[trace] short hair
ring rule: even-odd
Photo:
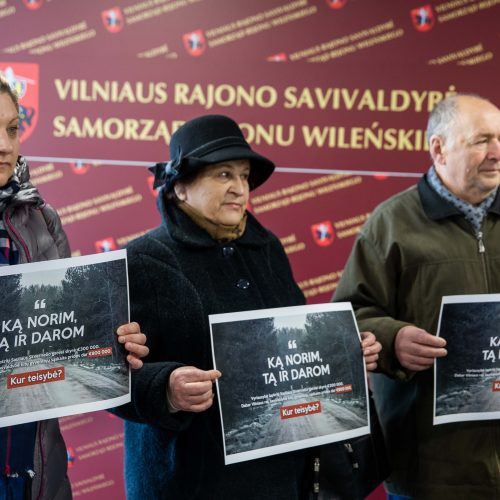
[[[473,93],[459,93],[447,97],[438,103],[431,112],[428,119],[427,128],[427,140],[430,146],[430,139],[432,135],[437,135],[442,137],[446,141],[449,137],[450,128],[458,117],[459,111],[459,99],[462,97],[468,97],[477,99],[488,102],[491,101]]]
[[[8,94],[16,108],[17,112],[19,112],[19,105],[18,96],[17,94],[10,85],[8,81],[1,75],[0,76],[0,94]]]

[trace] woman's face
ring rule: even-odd
[[[239,224],[245,212],[249,196],[249,188],[248,179],[250,171],[250,160],[231,160],[207,166],[188,184],[177,182],[174,188],[178,198],[193,207],[206,218],[217,224],[232,226]]]
[[[0,93],[0,187],[6,186],[14,170],[18,156],[20,146],[18,124],[19,120],[16,108],[10,96],[6,93]]]

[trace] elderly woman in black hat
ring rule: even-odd
[[[132,420],[125,423],[125,475],[128,499],[297,499],[306,496],[305,474],[306,451],[298,451],[237,464],[225,466],[219,411],[213,395],[213,382],[222,374],[212,368],[208,315],[212,314],[304,304],[304,296],[294,281],[287,257],[278,239],[246,211],[250,191],[265,182],[274,171],[274,164],[251,149],[237,124],[226,116],[210,115],[196,118],[186,123],[172,135],[170,146],[171,161],[156,165],[156,186],[161,185],[158,203],[163,220],[161,226],[128,245],[131,317],[140,323],[147,334],[150,353],[142,370],[133,375],[132,404],[121,408],[121,415]],[[369,342],[372,351],[367,361],[375,366],[377,346],[373,337]]]

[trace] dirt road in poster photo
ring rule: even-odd
[[[65,406],[88,403],[121,396],[128,391],[128,379],[120,373],[120,365],[99,368],[81,365],[60,364],[56,366],[46,363],[27,368],[23,367],[0,375],[0,384],[3,403],[0,409],[0,417]],[[54,374],[41,383],[42,375],[48,373]],[[38,378],[38,382],[33,383]]]

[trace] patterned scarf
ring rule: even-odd
[[[0,219],[0,266],[13,265],[17,264],[19,261],[19,253],[14,241],[12,241],[9,234],[5,227],[4,223],[2,219]]]
[[[427,177],[430,185],[436,192],[440,196],[444,199],[449,202],[463,214],[466,220],[470,222],[474,229],[476,236],[480,233],[483,220],[494,201],[497,193],[497,189],[492,193],[482,202],[478,205],[473,205],[459,198],[448,190],[443,184],[436,173],[434,166],[431,166],[427,174]]]
[[[0,428],[0,462],[1,466],[0,475],[0,499],[5,500],[20,500],[31,499],[31,488],[32,480],[35,475],[34,468],[34,452],[36,437],[37,423],[33,422],[9,427]]]
[[[3,213],[6,207],[12,204],[32,204],[36,206],[43,205],[43,201],[37,189],[31,184],[30,179],[29,168],[24,157],[19,156],[12,176],[7,184],[0,188],[0,213]]]
[[[0,266],[5,265],[13,265],[18,263],[19,254],[14,242],[11,239],[4,224],[2,215],[6,208],[13,205],[29,203],[38,206],[42,205],[43,201],[37,189],[30,183],[29,168],[24,158],[19,156],[12,176],[6,185],[0,188]]]

